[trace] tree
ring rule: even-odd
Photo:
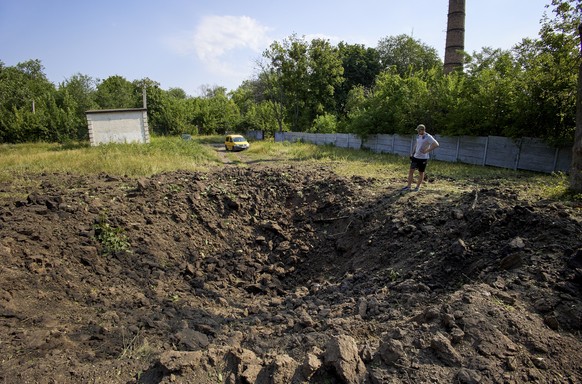
[[[226,96],[226,88],[222,87],[217,87],[210,93],[211,97],[188,99],[187,113],[190,117],[190,123],[196,127],[201,134],[223,134],[233,130],[238,127],[241,119],[240,112],[237,105],[230,99]]]
[[[363,137],[372,134],[410,133],[412,127],[416,127],[420,119],[424,118],[428,113],[427,107],[429,91],[428,83],[421,77],[422,73],[405,77],[401,76],[394,70],[382,72],[379,76],[374,87],[364,102],[358,101],[361,97],[363,91],[353,92],[351,95],[353,99],[353,108],[350,114],[350,125],[354,132]]]
[[[552,0],[554,18],[545,15],[540,32],[540,38],[535,40],[525,39],[514,48],[517,62],[523,71],[519,80],[521,84],[517,89],[520,93],[517,98],[519,105],[516,109],[520,111],[516,125],[530,136],[543,138],[550,142],[561,145],[572,143],[576,124],[576,101],[577,75],[580,58],[577,30],[582,6],[580,0],[572,0],[566,1]]]
[[[97,85],[96,98],[96,102],[101,109],[114,109],[137,108],[142,107],[141,90],[137,93],[135,86],[130,82],[121,76],[114,75],[101,82]]]
[[[300,131],[309,126],[311,121],[300,121],[304,115],[306,103],[308,99],[309,85],[308,72],[309,74],[308,49],[308,45],[303,39],[299,39],[296,35],[292,35],[288,38],[283,40],[281,43],[277,42],[272,43],[268,50],[264,51],[263,56],[267,61],[263,66],[263,74],[261,77],[270,88],[269,93],[269,98],[282,106],[286,114],[285,119],[290,121],[291,129],[296,131]]]
[[[467,57],[466,72],[463,92],[460,96],[463,100],[451,114],[456,124],[456,129],[461,128],[462,134],[466,134],[469,126],[471,134],[485,136],[489,135],[506,136],[522,136],[523,132],[515,126],[516,116],[521,113],[515,109],[516,101],[516,96],[519,92],[518,79],[520,75],[518,69],[515,64],[511,52],[498,49],[483,48],[482,52]],[[448,76],[454,76],[451,72]]]
[[[278,114],[279,108],[275,101],[269,100],[265,92],[268,87],[259,79],[245,81],[235,90],[231,92],[231,99],[237,106],[240,112],[241,116],[237,129],[240,131],[257,130],[261,130],[267,135],[273,136],[278,129],[283,129],[279,123]]]
[[[576,112],[576,128],[572,153],[572,162],[570,172],[570,188],[575,192],[582,193],[582,60],[581,58],[578,68],[578,78]],[[581,45],[579,50],[582,56],[582,24],[579,24],[578,28],[580,41]]]
[[[442,62],[439,58],[438,53],[435,49],[407,35],[403,34],[401,35],[384,38],[379,41],[377,48],[383,69],[387,70],[393,67],[399,75],[404,77],[421,70],[428,70],[436,66],[441,66]]]
[[[255,89],[261,92],[264,98],[269,104],[278,128],[278,132],[283,132],[287,127],[286,119],[287,113],[287,108],[285,103],[287,99],[284,91],[282,87],[282,76],[277,68],[271,67],[260,74],[258,79],[255,83]],[[261,103],[263,101],[263,97],[255,99]]]
[[[337,48],[331,46],[330,41],[319,39],[313,39],[309,45],[308,54],[308,59],[309,67],[307,76],[309,81],[307,108],[306,114],[309,121],[313,121],[316,117],[329,113],[335,114],[335,100],[334,96],[336,88],[344,81],[343,77],[344,69]]]
[[[380,57],[377,50],[373,48],[367,48],[363,45],[359,44],[350,45],[341,41],[338,46],[339,55],[342,61],[343,70],[343,81],[339,85],[335,87],[335,100],[337,111],[339,115],[347,116],[348,112],[346,106],[350,91],[355,87],[363,87],[368,90],[373,87],[376,77],[380,72],[381,68]]]
[[[54,127],[54,121],[51,115],[54,111],[54,98],[55,88],[53,84],[48,81],[44,73],[44,68],[39,60],[30,60],[18,64],[13,67],[5,67],[1,62],[0,69],[0,142],[11,143],[19,143],[23,142],[49,139],[53,133],[49,127]]]
[[[162,90],[157,83],[147,85],[147,98],[148,120],[149,127],[154,132],[161,135],[175,135],[183,133],[190,133],[187,126],[188,118],[186,111],[186,107],[184,99],[180,98],[180,93],[176,94],[174,90],[166,91]]]
[[[70,139],[88,140],[88,130],[85,112],[97,108],[97,104],[95,100],[95,80],[88,76],[79,73],[72,76],[59,85],[57,92],[57,101],[61,108],[69,115],[72,120],[67,124],[71,124],[71,135]]]

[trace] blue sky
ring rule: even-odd
[[[257,61],[272,42],[282,40],[294,34],[309,41],[315,37],[328,39],[334,46],[340,42],[376,47],[379,40],[386,37],[407,34],[436,49],[443,59],[447,22],[448,0],[286,0],[167,0],[163,1],[147,0],[0,0],[0,59],[7,67],[32,59],[39,59],[49,80],[56,85],[78,73],[102,80],[116,74],[131,81],[147,77],[158,82],[163,89],[179,87],[192,96],[199,96],[204,86],[223,86],[230,90],[235,89],[245,80],[253,78]],[[526,37],[537,38],[542,17],[550,0],[466,0],[466,21],[465,50],[472,53],[486,47],[509,49]]]

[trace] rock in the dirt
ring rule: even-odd
[[[441,361],[450,366],[461,366],[462,358],[458,351],[452,346],[450,341],[446,336],[439,332],[431,339],[431,347],[435,352]]]
[[[137,181],[136,189],[141,192],[147,190],[149,183],[149,181],[145,178],[139,178]]]
[[[302,308],[297,311],[297,315],[299,316],[299,322],[302,326],[307,327],[313,327],[316,323],[308,312],[303,308]]]
[[[250,364],[241,367],[240,377],[244,380],[243,382],[253,383],[257,382],[257,379],[259,376],[263,367],[261,365],[255,364]]]
[[[515,238],[511,240],[509,244],[509,248],[514,250],[523,249],[525,246],[524,240],[520,237],[515,237]]]
[[[451,216],[455,219],[460,220],[464,218],[464,214],[462,210],[458,209],[453,209],[451,212]]]
[[[175,336],[179,343],[181,345],[188,349],[193,351],[203,349],[209,345],[209,341],[208,337],[204,334],[200,332],[187,328],[178,332]]]
[[[425,284],[416,281],[412,279],[408,279],[395,286],[394,289],[400,292],[405,293],[414,293],[429,292],[430,288]]]
[[[463,384],[478,384],[482,382],[482,376],[479,372],[472,370],[463,368],[457,373],[456,382]]]
[[[272,369],[271,378],[273,383],[291,383],[295,372],[299,365],[294,359],[287,355],[277,355],[272,364]]]
[[[560,324],[558,318],[553,314],[549,314],[544,317],[544,322],[550,329],[554,330],[558,330],[560,326]]]
[[[389,338],[384,340],[379,348],[378,353],[384,362],[389,365],[400,364],[404,363],[407,359],[407,355],[405,351],[402,343],[398,340],[393,339]]]
[[[230,352],[227,358],[232,364],[235,372],[243,379],[250,383],[255,383],[263,367],[260,361],[257,357],[255,353],[246,349],[240,348]]]
[[[322,363],[320,359],[316,355],[312,353],[308,353],[305,358],[304,362],[301,366],[300,371],[304,379],[309,380],[316,371],[321,367]]]
[[[513,253],[503,258],[500,263],[500,268],[503,270],[508,270],[518,266],[522,264],[522,258],[520,254],[518,253]]]
[[[365,365],[359,356],[356,341],[350,336],[344,335],[340,335],[331,339],[326,345],[324,355],[324,361],[326,365],[334,368],[336,372],[344,382],[348,384],[353,383],[363,383],[366,373],[366,369]]]
[[[273,221],[265,221],[261,223],[261,227],[266,230],[274,233],[282,237],[286,240],[291,240],[281,226],[277,223]]]
[[[451,246],[451,253],[455,256],[460,258],[465,256],[468,252],[469,248],[466,244],[462,239],[457,239]]]
[[[366,316],[368,305],[367,301],[365,297],[361,297],[358,302],[357,307],[357,312],[362,318],[366,318]]]
[[[581,268],[582,268],[582,248],[580,248],[575,251],[568,262],[568,266],[574,269]]]
[[[170,372],[174,372],[183,370],[189,367],[196,367],[201,365],[204,358],[204,353],[201,351],[194,351],[190,352],[184,351],[168,351],[161,354],[159,361],[160,365]]]
[[[367,344],[361,348],[360,352],[360,356],[364,362],[364,363],[368,363],[372,361],[374,357],[374,352],[372,348],[369,344]]]

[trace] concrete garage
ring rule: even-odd
[[[101,144],[112,143],[149,143],[150,141],[147,114],[147,108],[138,108],[134,109],[93,110],[85,112],[88,124],[89,135],[91,146],[97,146]]]

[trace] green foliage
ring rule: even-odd
[[[139,99],[136,95],[136,91],[133,84],[121,76],[116,75],[108,78],[98,84],[95,96],[98,106],[103,109],[116,109],[137,108],[142,106],[142,102],[141,93],[139,93]]]
[[[97,223],[94,224],[95,237],[102,247],[103,254],[110,254],[120,252],[127,252],[130,248],[130,244],[123,228],[112,226],[108,221],[106,214],[101,214]]]
[[[309,131],[315,133],[335,133],[337,129],[337,120],[335,115],[329,114],[325,114],[319,116],[315,119],[311,128]]]
[[[371,93],[363,102],[359,101],[357,108],[350,113],[351,123],[354,131],[362,136],[381,133],[389,134],[394,133],[410,133],[411,127],[415,127],[419,121],[425,121],[424,118],[427,114],[427,106],[429,91],[427,82],[419,75],[414,75],[404,78],[393,71],[388,71],[380,74]]]
[[[290,124],[292,130],[301,131],[307,131],[315,118],[325,112],[333,113],[335,109],[335,101],[334,94],[336,87],[343,82],[343,71],[342,62],[338,50],[325,40],[315,38],[310,43],[293,35],[281,43],[275,42],[263,53],[263,57],[268,61],[262,78],[270,89],[266,96],[282,107],[280,111],[286,112],[285,118]]]
[[[350,45],[340,41],[338,48],[344,71],[343,76],[344,80],[335,89],[335,98],[337,111],[339,115],[345,117],[349,112],[350,91],[360,87],[362,90],[371,89],[377,76],[381,70],[380,56],[377,50],[373,48],[367,48],[362,45]]]
[[[407,35],[402,35],[387,37],[379,41],[377,48],[384,71],[394,69],[400,76],[405,77],[412,73],[425,70],[429,70],[435,67],[442,67],[442,63],[439,57],[437,50]]]

